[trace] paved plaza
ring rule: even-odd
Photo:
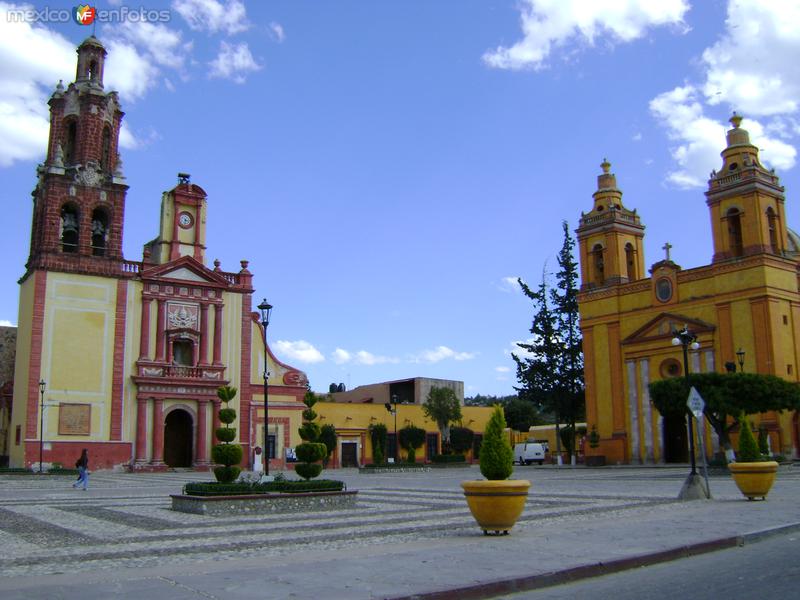
[[[800,527],[800,468],[783,466],[767,502],[746,502],[727,475],[711,476],[712,501],[677,502],[676,498],[689,467],[615,468],[517,467],[514,477],[531,479],[532,486],[524,515],[508,537],[485,537],[471,518],[458,482],[480,476],[477,465],[466,469],[441,469],[423,473],[364,474],[348,469],[326,473],[360,492],[357,508],[344,511],[220,518],[172,512],[168,494],[180,493],[183,483],[211,478],[208,474],[188,472],[153,474],[93,472],[89,491],[73,490],[67,477],[0,475],[0,596],[4,598],[75,598],[268,599],[467,598],[487,598],[525,588],[743,543],[755,543],[759,537]]]

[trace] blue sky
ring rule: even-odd
[[[268,337],[277,356],[307,373],[315,391],[343,381],[348,387],[417,375],[464,380],[467,394],[511,394],[515,380],[511,349],[528,335],[533,306],[512,283],[518,276],[535,284],[544,270],[554,272],[565,219],[574,231],[581,213],[590,209],[602,158],[610,159],[627,207],[637,209],[646,227],[645,263],[661,260],[665,241],[673,244],[672,257],[685,269],[709,263],[711,256],[709,217],[703,193],[710,170],[718,168],[730,111],[740,111],[764,162],[776,169],[786,189],[789,226],[800,227],[797,205],[800,77],[800,0],[661,0],[536,0],[268,1],[176,0],[172,2],[97,2],[96,9],[167,10],[168,21],[100,23],[96,34],[107,47],[106,88],[119,90],[126,123],[122,156],[128,184],[124,240],[125,258],[140,261],[142,244],[157,235],[161,191],[173,188],[180,170],[209,192],[207,258],[234,272],[246,258],[255,277],[255,305],[265,295],[275,307]],[[0,200],[6,225],[0,269],[0,322],[17,323],[18,285],[28,252],[35,167],[43,158],[47,133],[47,100],[59,79],[74,80],[75,47],[92,28],[49,20],[10,22],[7,12],[25,7],[0,1]],[[29,8],[71,9],[73,2],[24,5]]]

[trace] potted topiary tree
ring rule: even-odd
[[[502,408],[496,405],[484,432],[479,461],[481,473],[487,480],[465,481],[461,483],[470,511],[485,535],[494,534],[507,534],[523,511],[530,484],[527,480],[508,480],[513,471],[513,452],[508,438],[504,431],[506,424]]]
[[[236,397],[237,389],[231,386],[222,386],[217,389],[217,395],[225,406],[218,411],[219,421],[225,425],[216,429],[215,436],[221,443],[212,447],[212,460],[219,465],[213,469],[217,481],[221,483],[229,483],[235,481],[241,471],[239,466],[243,456],[243,451],[240,445],[231,443],[236,437],[237,429],[229,426],[237,419],[236,410],[227,405]]]
[[[328,452],[326,445],[319,442],[320,434],[320,427],[315,421],[317,414],[313,408],[317,401],[315,394],[310,391],[306,393],[303,401],[306,407],[302,414],[303,423],[298,432],[303,442],[296,447],[295,451],[298,461],[294,468],[296,473],[305,480],[313,479],[321,473],[323,466],[319,462],[327,456]]]
[[[750,500],[757,498],[765,499],[775,479],[778,466],[778,462],[771,460],[765,460],[760,451],[749,424],[745,416],[740,415],[739,449],[737,455],[737,462],[727,465],[737,486],[745,497]]]

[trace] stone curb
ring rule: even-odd
[[[387,598],[387,600],[478,600],[491,598],[502,595],[534,590],[615,573],[635,568],[647,566],[759,542],[774,536],[800,530],[800,521],[771,528],[673,548],[661,551],[628,557],[615,560],[584,565],[563,570],[488,582],[447,590]]]

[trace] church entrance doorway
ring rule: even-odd
[[[183,409],[177,409],[172,411],[167,415],[164,427],[164,461],[170,468],[187,468],[192,466],[192,434],[193,424],[191,415]]]
[[[664,458],[665,463],[689,463],[688,438],[686,416],[681,414],[664,415],[663,422]]]

